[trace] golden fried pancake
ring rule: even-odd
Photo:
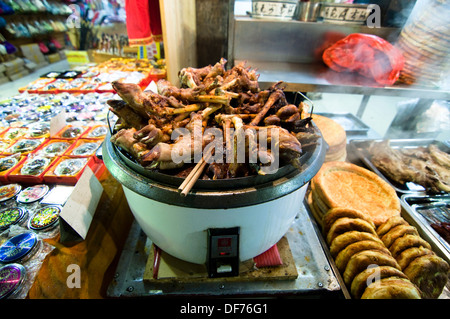
[[[394,258],[398,257],[400,253],[406,249],[413,247],[419,247],[421,246],[426,248],[431,249],[431,245],[426,241],[419,236],[408,234],[396,239],[389,249]]]
[[[373,266],[375,267],[370,267],[356,275],[352,282],[350,289],[351,294],[353,298],[357,299],[361,298],[362,295],[367,286],[376,281],[384,278],[393,277],[397,277],[401,278],[408,279],[406,275],[402,272],[394,267],[388,266]]]
[[[313,191],[312,192],[312,199],[314,204],[321,214],[323,216],[327,213],[330,208],[324,203],[322,199],[318,196],[317,192]]]
[[[314,177],[315,191],[328,207],[332,208],[339,207],[344,207],[357,210],[367,215],[377,227],[391,217],[400,214],[400,202],[394,189],[382,179],[374,173],[366,169],[351,163],[338,161],[324,163],[319,171]]]
[[[365,290],[360,299],[421,299],[420,292],[415,285],[408,280],[403,278],[395,277],[387,277],[389,278],[384,278],[369,285]]]
[[[390,266],[401,270],[400,267],[396,261],[392,256],[378,251],[372,250],[366,250],[357,253],[352,256],[348,262],[343,274],[343,278],[346,285],[350,286],[354,277],[358,274],[366,269],[371,265],[386,266]]]
[[[330,251],[331,255],[335,258],[339,252],[349,245],[358,241],[369,240],[376,241],[382,244],[382,241],[375,235],[371,233],[358,231],[354,230],[355,231],[349,231],[337,236],[330,244]]]
[[[325,215],[323,219],[323,233],[326,235],[333,224],[337,219],[344,217],[353,218],[357,218],[365,220],[375,227],[371,220],[367,216],[360,212],[353,209],[336,207],[338,208],[333,208],[329,210],[328,211]]]
[[[396,259],[400,266],[403,271],[411,262],[412,261],[417,258],[426,255],[432,255],[435,253],[431,250],[423,247],[413,247],[406,249],[401,252]]]
[[[344,272],[348,262],[353,255],[361,251],[366,250],[374,250],[379,251],[388,255],[390,255],[389,250],[381,243],[376,241],[368,240],[362,240],[364,241],[359,241],[351,244],[346,247],[340,251],[335,259],[335,263],[339,271],[342,273]]]
[[[376,236],[375,230],[372,224],[362,219],[354,218],[343,217],[336,220],[331,227],[326,237],[327,243],[331,244],[335,237],[346,232],[354,230],[371,233]]]
[[[390,218],[384,223],[380,225],[377,229],[377,233],[380,238],[384,235],[391,229],[399,225],[409,225],[407,221],[402,217],[399,215],[397,215]]]
[[[390,230],[384,235],[381,238],[381,239],[385,245],[385,246],[389,248],[396,239],[403,236],[404,235],[409,234],[419,236],[419,233],[418,233],[416,228],[412,226],[408,225],[398,225]]]
[[[312,192],[310,192],[307,197],[307,202],[313,216],[316,221],[319,225],[321,227],[322,227],[323,219],[321,214],[315,206],[315,205],[312,199]]]
[[[450,268],[447,262],[443,259],[436,255],[424,255],[413,260],[404,271],[405,275],[422,291],[422,298],[430,299],[438,298],[448,280],[449,272]]]

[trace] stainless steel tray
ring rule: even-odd
[[[319,241],[315,228],[305,207],[303,207],[285,236],[288,240],[297,269],[298,277],[294,280],[280,280],[243,282],[220,282],[215,279],[210,281],[201,282],[195,281],[191,283],[164,282],[152,284],[142,279],[152,244],[135,221],[132,226],[120,258],[113,281],[109,285],[107,292],[108,297],[143,297],[148,296],[218,296],[275,297],[284,295],[308,298],[312,296],[315,298],[327,295],[331,298],[342,298],[342,291]]]
[[[316,113],[319,115],[324,116],[331,119],[335,121],[343,127],[347,135],[364,135],[369,131],[370,127],[368,126],[357,117],[350,113]]]
[[[425,205],[435,204],[439,202],[447,202],[450,195],[438,196],[416,195],[406,194],[401,197],[401,202],[402,210],[401,215],[409,224],[417,228],[419,235],[429,243],[436,254],[445,260],[450,264],[450,252],[448,244],[444,244],[445,242],[429,225],[428,221],[417,211]],[[443,291],[439,297],[439,299],[450,299],[450,278],[446,284]]]
[[[403,195],[401,198],[401,203],[409,218],[417,225],[413,225],[423,232],[423,236],[427,239],[439,255],[450,263],[450,244],[441,237],[430,225],[437,220],[450,222],[450,195],[423,196],[411,195]]]
[[[417,228],[419,235],[431,245],[432,249],[436,254],[444,259],[450,264],[450,252],[440,241],[436,236],[436,232],[432,228],[427,226],[424,222],[411,208],[412,207],[403,199],[410,195],[404,195],[401,201],[402,205],[401,216],[411,225]],[[329,248],[316,223],[312,222],[315,226],[317,234],[323,250],[342,290],[343,295],[347,299],[352,299],[350,294],[339,271],[336,266],[333,258],[330,253]],[[440,296],[439,299],[450,299],[450,279],[449,279]],[[311,219],[314,220],[314,218],[307,204],[305,204]],[[426,196],[421,197],[415,196],[413,197],[422,200],[431,198]]]
[[[363,163],[371,170],[386,181],[389,184],[401,195],[406,194],[426,194],[425,188],[412,182],[401,185],[391,180],[377,169],[371,160],[371,157],[367,150],[371,142],[383,142],[382,138],[378,140],[368,139],[366,140],[353,140],[349,142],[349,148],[348,152],[354,152]],[[435,144],[444,152],[450,153],[450,146],[446,143],[432,139],[390,139],[390,146],[393,148],[405,148],[412,149],[422,147],[426,147],[431,144]]]

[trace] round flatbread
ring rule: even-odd
[[[422,293],[422,298],[431,299],[438,298],[448,280],[449,272],[450,268],[447,262],[443,259],[436,255],[424,255],[413,260],[404,271],[405,275],[419,288]]]
[[[372,224],[362,219],[356,218],[351,218],[343,217],[336,220],[331,227],[326,237],[327,243],[331,244],[332,242],[337,236],[346,232],[355,230],[358,231],[371,233],[376,236],[375,230]]]
[[[323,219],[321,214],[315,206],[315,205],[312,198],[312,192],[310,192],[307,196],[307,202],[312,214],[314,218],[321,228],[323,227],[322,225],[323,221],[322,221]]]
[[[349,245],[355,242],[365,240],[371,240],[376,241],[382,244],[382,242],[377,236],[372,233],[357,231],[356,230],[352,231],[346,232],[338,236],[334,239],[330,245],[330,254],[335,258],[339,252]]]
[[[355,254],[361,251],[368,250],[375,250],[386,254],[391,255],[388,249],[381,243],[376,241],[370,240],[362,240],[364,241],[359,241],[351,244],[346,247],[340,251],[335,259],[335,263],[338,270],[342,273],[344,272],[350,258]]]
[[[365,290],[360,299],[421,299],[420,291],[418,290],[416,286],[407,279],[396,277],[387,277],[389,278],[384,278],[369,285]]]
[[[390,248],[390,251],[393,257],[396,258],[398,257],[400,253],[406,249],[413,247],[423,247],[431,250],[431,245],[426,241],[419,236],[408,234],[396,239]]]
[[[346,285],[350,286],[355,276],[366,269],[370,266],[378,265],[379,266],[390,266],[401,270],[400,267],[396,261],[392,256],[378,251],[370,250],[366,250],[357,253],[352,256],[348,262],[343,275],[343,279]]]
[[[413,260],[419,257],[426,255],[432,255],[435,253],[431,250],[423,247],[413,247],[406,249],[401,252],[396,259],[400,266],[402,270],[406,268]]]
[[[320,130],[324,139],[329,147],[328,151],[334,152],[336,149],[340,149],[345,148],[346,144],[346,133],[344,128],[338,123],[332,119],[318,114],[313,114],[312,118],[314,122]]]
[[[396,239],[401,237],[404,235],[409,234],[419,236],[419,233],[418,233],[416,228],[412,226],[408,225],[400,225],[395,227],[390,230],[384,235],[380,238],[388,249]]]
[[[402,217],[399,215],[397,215],[390,218],[384,223],[380,225],[379,226],[376,231],[377,231],[377,235],[381,238],[384,235],[391,229],[399,225],[409,225],[407,221]]]
[[[376,266],[374,267],[370,267],[357,275],[355,277],[352,282],[350,289],[350,292],[353,298],[360,299],[366,288],[372,283],[376,281],[384,278],[393,277],[408,279],[408,277],[401,271],[396,268],[389,266]]]
[[[334,153],[327,153],[325,157],[325,162],[338,161],[345,161],[347,157],[347,152],[346,148],[343,148],[343,149]]]
[[[315,190],[319,196],[329,208],[342,207],[354,209],[366,214],[372,221],[377,226],[383,223],[389,218],[400,214],[400,202],[394,189],[382,179],[374,173],[366,169],[353,164],[345,162],[336,161],[332,162],[324,163],[319,171],[314,178]]]
[[[353,209],[337,207],[338,208],[333,208],[327,211],[327,212],[323,218],[323,234],[327,234],[329,230],[336,220],[343,217],[353,218],[357,218],[365,220],[370,223],[374,228],[375,226],[373,223],[370,218],[369,218],[364,214],[360,212]]]
[[[323,216],[327,213],[330,208],[324,203],[322,199],[318,196],[317,192],[313,191],[312,192],[312,198],[313,202],[318,209],[321,214],[321,216]]]

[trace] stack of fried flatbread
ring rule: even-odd
[[[325,162],[334,161],[345,161],[347,156],[346,146],[347,142],[347,138],[345,130],[341,125],[332,119],[318,114],[313,114],[312,117],[314,122],[320,130],[322,134],[323,138],[328,145],[328,149],[325,158]]]
[[[313,179],[308,197],[308,203],[315,219],[321,227],[331,254],[340,273],[353,298],[378,299],[436,298],[441,294],[449,275],[449,264],[432,251],[429,243],[419,236],[417,229],[407,223],[400,215],[400,203],[394,189],[374,173],[351,163],[343,162],[326,162]]]
[[[366,169],[351,163],[338,161],[324,163],[319,171],[311,181],[311,192],[309,193],[308,200],[312,211],[317,220],[322,220],[324,215],[332,208],[341,207],[359,211],[368,217],[375,226],[382,224],[390,217],[400,215],[400,202],[394,189],[376,174]]]
[[[449,276],[450,267],[446,261],[435,254],[432,249],[429,243],[422,238],[414,227],[409,224],[406,220],[399,216],[394,216],[377,228],[377,234],[391,253],[398,263],[401,269],[405,274],[420,290],[423,298],[431,299],[439,297],[448,280]]]
[[[435,0],[424,2],[426,3],[421,10],[416,10],[410,22],[404,27],[399,36],[395,46],[400,49],[405,59],[405,63],[404,68],[401,72],[399,81],[409,84],[417,84],[431,86],[440,86],[440,82],[443,76],[446,76],[449,69],[449,64],[448,55],[450,51],[450,26],[448,23],[448,18],[450,14],[450,5],[449,1]]]
[[[343,208],[332,208],[324,216],[322,222],[322,229],[331,253],[335,260],[335,264],[351,294],[352,298],[359,299],[420,299],[421,295],[419,290],[402,271],[398,263],[377,235],[375,226],[368,216],[355,210]]]

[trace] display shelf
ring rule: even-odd
[[[387,87],[376,86],[370,80],[357,75],[346,73],[339,73],[331,70],[322,63],[318,62],[314,63],[300,63],[278,62],[256,61],[247,60],[246,64],[257,69],[260,75],[259,82],[262,90],[281,80],[286,84],[286,91],[317,92],[347,94],[375,95],[429,99],[439,99],[446,100],[450,99],[450,88],[443,89],[430,87],[425,87],[410,85],[395,85]],[[236,60],[235,65],[243,61]]]

